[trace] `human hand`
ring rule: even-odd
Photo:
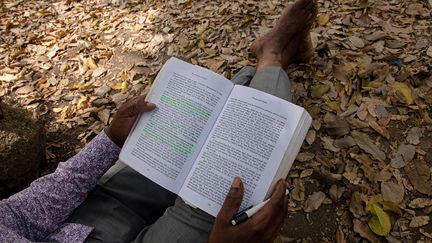
[[[242,243],[244,242],[253,243],[257,242],[262,243],[272,242],[276,237],[279,232],[284,221],[288,206],[288,199],[285,195],[286,185],[283,180],[279,180],[275,187],[270,200],[263,208],[245,222],[241,224],[234,226],[230,223],[240,208],[244,192],[244,187],[240,178],[236,177],[233,182],[229,192],[220,211],[217,216],[209,237],[209,243]]]
[[[145,96],[141,96],[133,99],[121,105],[114,117],[109,127],[105,128],[105,132],[110,139],[117,145],[120,147],[122,147],[134,123],[138,116],[142,112],[147,112],[153,110],[156,106],[155,104],[145,101]]]

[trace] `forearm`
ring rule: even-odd
[[[120,148],[116,145],[102,132],[80,152],[66,162],[60,163],[56,171],[35,181],[26,189],[14,195],[8,199],[0,202],[0,223],[21,235],[33,240],[43,239],[48,234],[56,229],[85,198],[88,192],[96,185],[98,180],[103,174],[118,158]]]

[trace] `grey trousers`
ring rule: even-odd
[[[161,187],[127,166],[118,170],[107,179],[102,177],[102,183],[89,193],[88,197],[72,214],[65,222],[78,223],[96,228],[87,239],[86,242],[148,242],[152,243],[171,242],[206,242],[215,218],[200,210],[189,206],[174,194]],[[271,67],[258,71],[252,67],[245,67],[238,72],[231,82],[240,85],[248,85],[253,88],[272,94],[286,100],[291,101],[290,82],[286,73],[283,69],[276,67]]]

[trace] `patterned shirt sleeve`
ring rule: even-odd
[[[61,224],[86,197],[88,192],[97,184],[98,180],[114,163],[118,158],[120,148],[111,141],[103,131],[76,155],[65,162],[60,163],[54,173],[42,177],[35,181],[26,189],[14,195],[7,199],[0,201],[0,228],[7,228],[17,234],[34,241],[43,239],[58,228]]]

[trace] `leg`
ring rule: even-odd
[[[256,73],[256,69],[253,67],[249,66],[245,66],[234,76],[232,80],[231,80],[234,84],[239,85],[249,86],[250,83]]]
[[[253,78],[250,84],[250,87],[260,90],[286,100],[291,101],[291,88],[290,81],[285,71],[280,67],[274,66],[266,67],[258,71]]]
[[[87,242],[131,242],[141,230],[149,225],[153,224],[165,211],[168,207],[173,205],[177,196],[163,188],[126,166],[121,169],[105,182],[101,185],[96,186],[94,190],[90,192],[84,203],[80,205],[66,221],[68,223],[77,223],[89,226],[96,227],[87,240]]]
[[[164,215],[154,224],[152,226],[145,229],[139,234],[134,242],[139,243],[144,242],[148,243],[171,242],[207,242],[209,234],[213,226],[214,218],[210,215],[199,209],[190,207],[179,198],[176,202],[175,206],[169,208]]]

